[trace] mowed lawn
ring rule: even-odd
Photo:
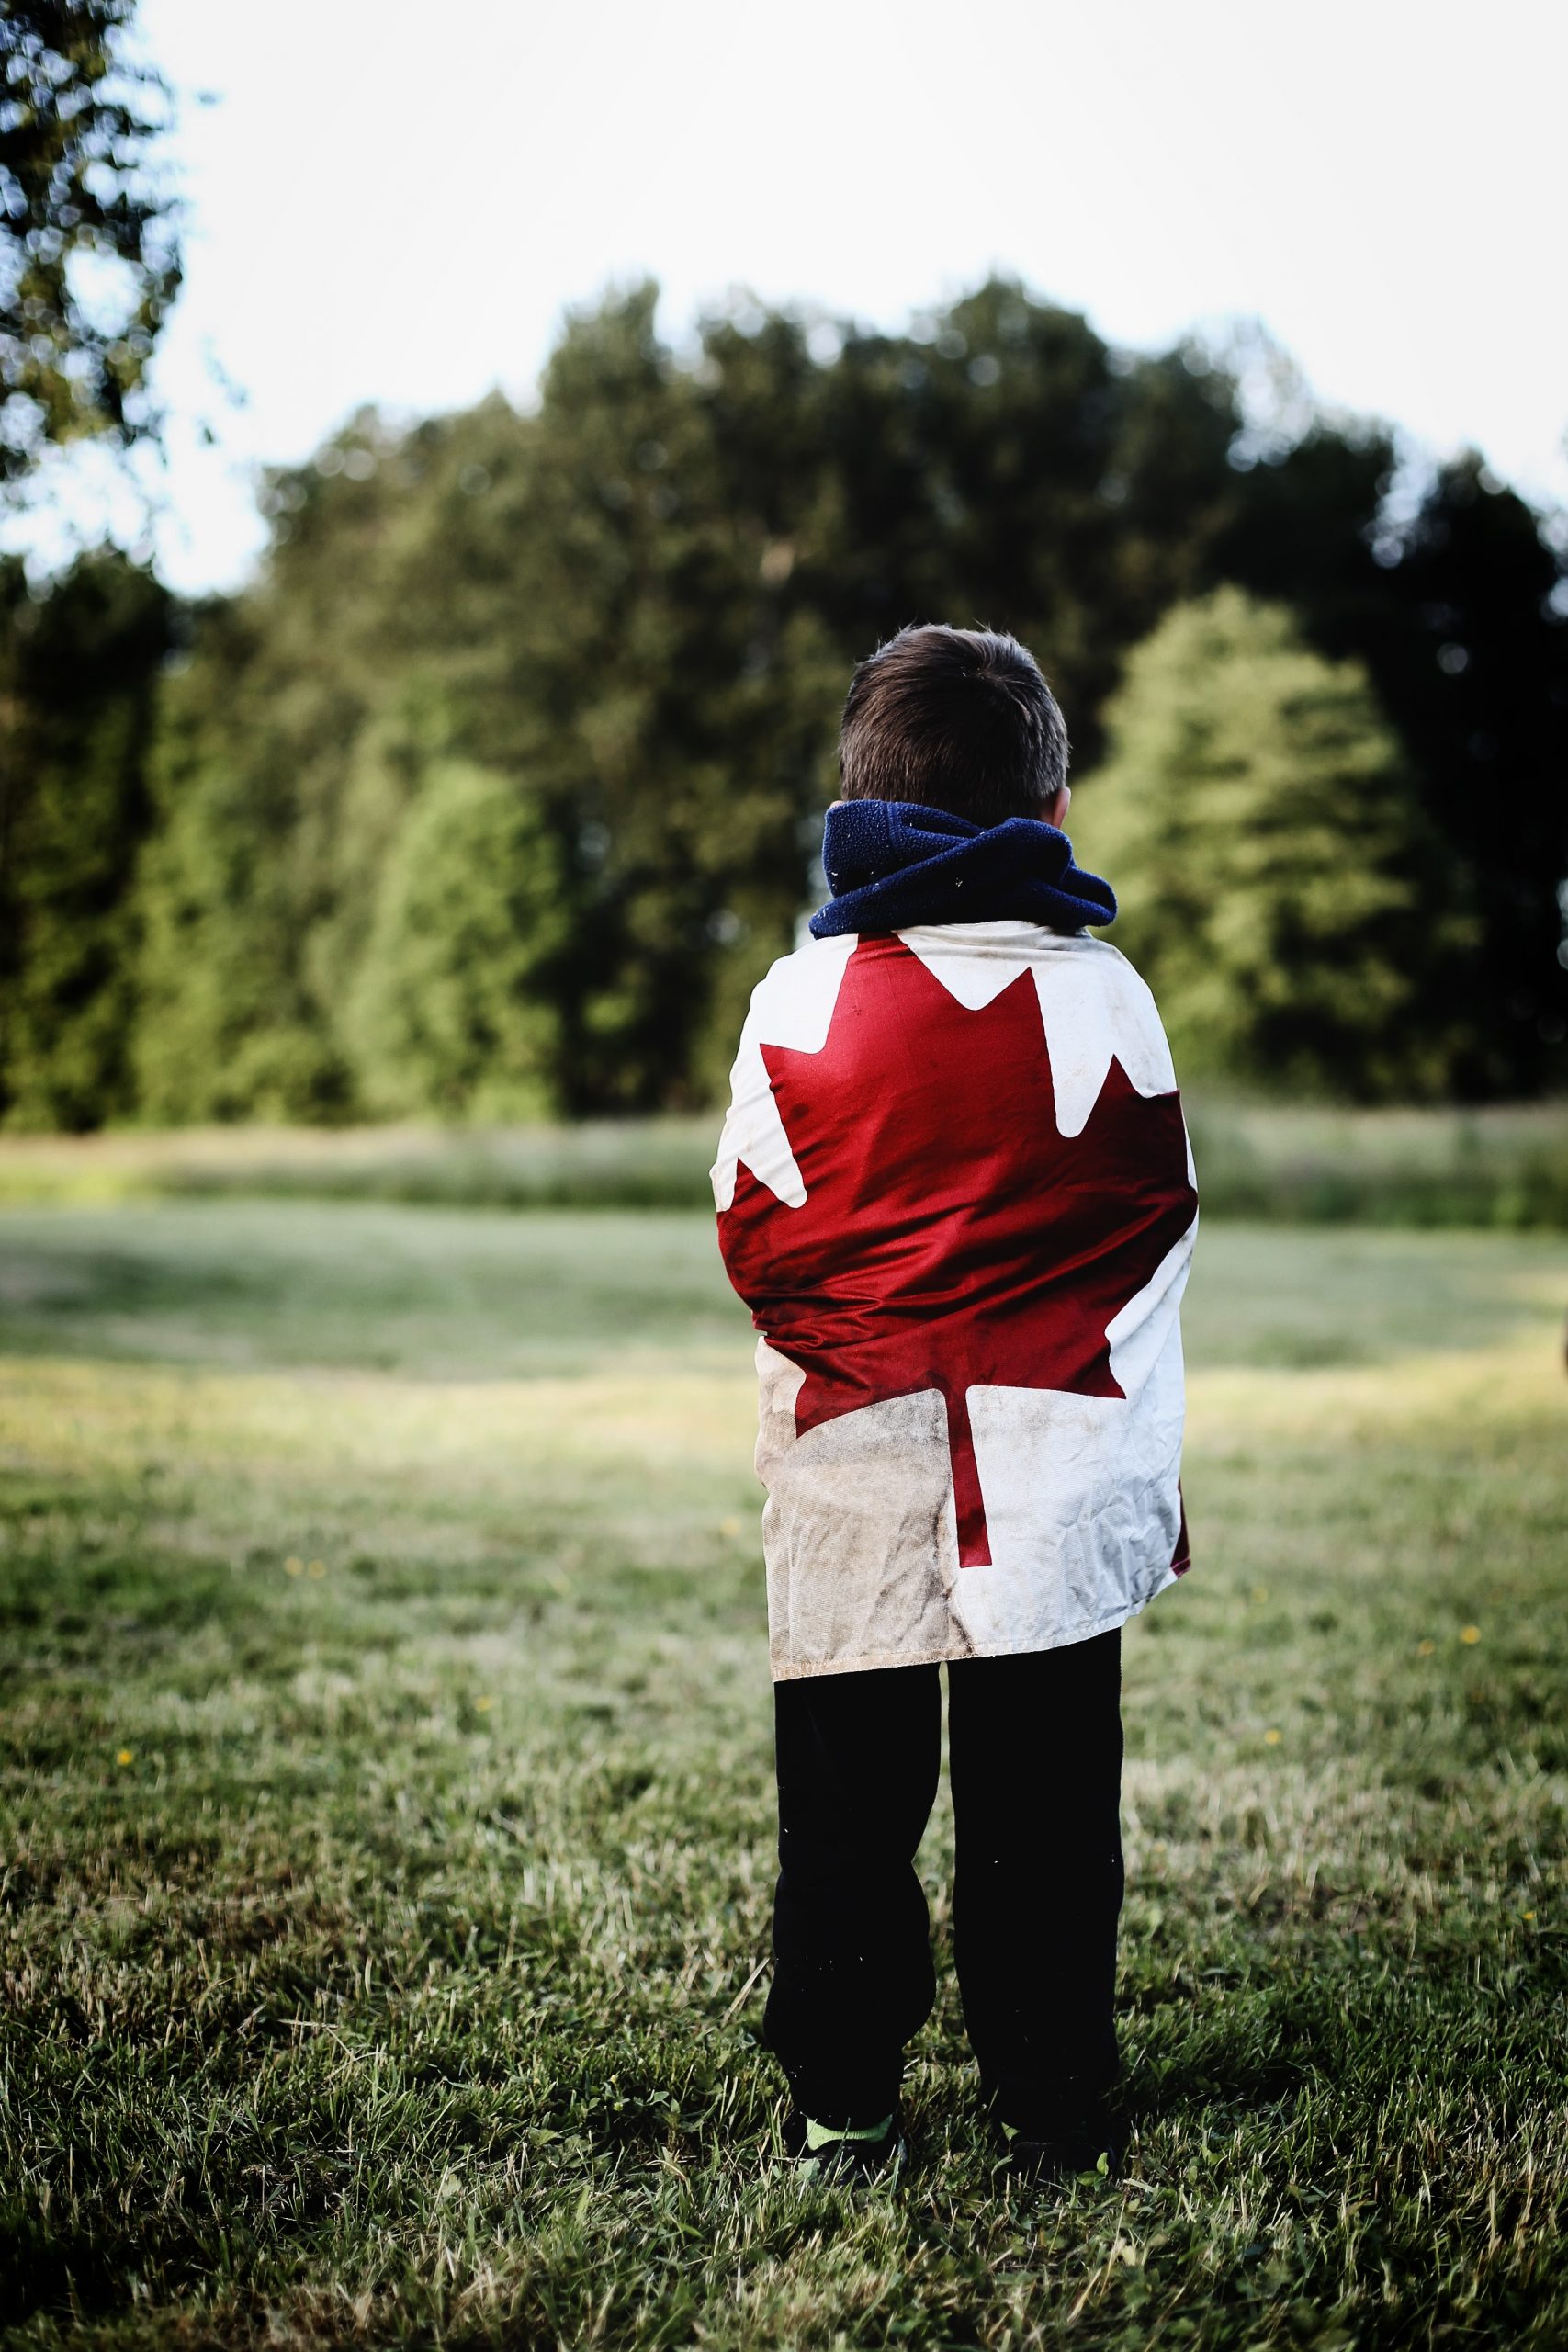
[[[770,2157],[778,2092],[758,2040],[772,1872],[771,1757],[748,1329],[695,1214],[532,1214],[231,1201],[0,1216],[0,1451],[6,1506],[0,1746],[0,2335],[11,2345],[1083,2346],[1562,2347],[1568,2340],[1565,1804],[1568,1801],[1568,1392],[1562,1347],[1568,1245],[1546,1238],[1214,1227],[1204,1232],[1187,1320],[1193,1389],[1187,1487],[1198,1568],[1128,1633],[1124,2045],[1132,2139],[1124,2180],[1020,2192],[994,2172],[951,1980],[945,1812],[926,1842],[943,1990],[909,2075],[915,2162],[897,2197],[803,2188]],[[1040,1790],[1042,1851],[1071,1788]]]

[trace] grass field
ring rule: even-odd
[[[129,1130],[83,1136],[0,1136],[0,1204],[101,1204],[138,1198],[265,1197],[382,1200],[448,1206],[707,1208],[717,1113],[680,1117],[487,1129],[389,1126],[335,1129],[230,1127],[162,1132]],[[1186,1100],[1209,1213],[1273,1221],[1568,1232],[1568,1102],[1374,1109],[1227,1102],[1199,1097]]]
[[[802,2188],[766,2160],[777,2093],[758,2041],[771,1872],[771,1774],[748,1333],[695,1214],[508,1214],[231,1198],[7,1211],[0,1219],[0,1453],[6,1501],[0,1739],[0,2334],[9,2346],[1075,2346],[1560,2347],[1568,2343],[1567,1795],[1565,1243],[1547,1236],[1212,1227],[1187,1315],[1193,1399],[1187,1486],[1199,1567],[1128,1634],[1124,2051],[1134,2134],[1125,2180],[1021,2193],[993,2176],[947,1964],[946,1813],[926,1843],[944,1989],[910,2071],[916,2161],[900,2197]]]

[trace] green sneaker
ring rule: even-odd
[[[789,2113],[783,2129],[784,2149],[802,2177],[854,2185],[877,2181],[895,2182],[908,2157],[908,2149],[897,2108],[873,2126],[838,2128],[823,2125],[796,2109]]]

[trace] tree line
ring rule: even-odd
[[[1562,1081],[1568,1001],[1561,889],[1568,866],[1568,596],[1549,526],[1472,458],[1448,465],[1402,504],[1389,431],[1312,412],[1269,423],[1232,365],[1191,345],[1150,356],[1113,350],[1080,318],[1000,279],[892,335],[746,305],[706,319],[682,348],[660,339],[650,285],[617,292],[567,322],[529,410],[493,396],[466,413],[400,426],[367,410],[302,465],[265,478],[270,547],[254,585],[186,607],[122,556],[90,554],[41,594],[0,569],[0,1111],[12,1127],[260,1118],[571,1116],[705,1104],[719,1088],[749,989],[808,903],[822,808],[833,792],[836,718],[852,663],[907,620],[942,618],[1010,628],[1038,652],[1066,709],[1075,745],[1074,839],[1123,898],[1118,938],[1161,993],[1182,1068],[1194,1075],[1366,1099],[1527,1094]]]

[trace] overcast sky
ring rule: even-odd
[[[178,152],[189,211],[187,282],[158,365],[175,430],[156,548],[164,575],[185,590],[234,582],[260,547],[252,491],[258,462],[299,459],[361,401],[421,412],[468,403],[495,384],[525,396],[567,307],[644,271],[661,279],[670,332],[734,285],[887,325],[1000,267],[1086,313],[1110,339],[1147,346],[1232,315],[1261,317],[1326,401],[1393,419],[1436,453],[1470,442],[1537,500],[1568,503],[1568,301],[1564,301],[1562,96],[1568,81],[1568,11],[1541,0],[994,0],[974,11],[917,0],[637,0],[575,9],[509,0],[142,0],[143,40],[182,95]],[[214,385],[212,361],[246,398],[235,408]],[[199,419],[218,432],[216,450],[197,446]]]

